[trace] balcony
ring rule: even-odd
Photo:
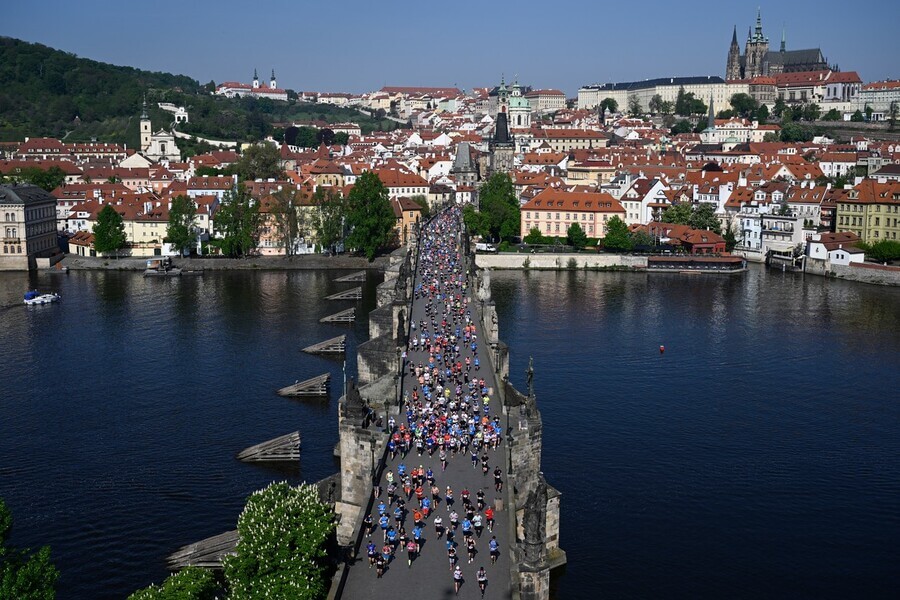
[[[4,237],[2,241],[6,244],[18,244],[22,242],[21,238],[15,237]]]

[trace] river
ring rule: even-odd
[[[900,586],[900,405],[900,290],[765,271],[756,266],[742,276],[725,276],[576,272],[494,272],[492,279],[502,338],[512,347],[511,378],[522,388],[529,355],[534,357],[535,387],[545,424],[543,465],[549,482],[563,492],[562,543],[570,564],[555,582],[558,598],[743,597],[803,598],[892,597]],[[336,402],[342,376],[341,361],[302,354],[301,347],[348,332],[348,373],[354,373],[355,347],[368,336],[365,317],[350,326],[318,324],[318,318],[354,304],[321,299],[353,285],[333,282],[344,271],[216,272],[200,278],[145,279],[134,273],[0,274],[0,494],[13,510],[15,546],[50,545],[61,575],[59,598],[119,598],[166,576],[164,557],[181,545],[233,528],[247,495],[275,479],[314,481],[335,472]],[[242,448],[299,428],[303,439],[300,466],[275,469],[237,462],[233,455]],[[328,401],[296,401],[275,396],[275,388],[328,371],[332,374],[332,394]],[[61,303],[42,307],[23,307],[20,294],[30,287],[62,294]],[[359,315],[374,307],[374,273],[364,288]]]

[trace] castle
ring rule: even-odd
[[[735,27],[727,58],[726,77],[727,81],[747,79],[784,73],[825,70],[829,68],[826,60],[819,48],[787,51],[784,30],[779,51],[769,51],[769,39],[763,35],[760,13],[758,9],[755,29],[752,33],[749,29],[744,53],[741,54]],[[831,68],[836,71],[836,67]]]

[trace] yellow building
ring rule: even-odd
[[[870,179],[866,179],[837,200],[836,221],[836,232],[855,232],[863,242],[872,243],[887,239],[892,240],[900,240],[900,182]]]

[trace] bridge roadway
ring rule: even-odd
[[[442,496],[448,485],[452,488],[461,523],[465,516],[460,493],[468,487],[473,504],[479,487],[484,489],[486,506],[494,506],[494,498],[504,499],[502,510],[495,510],[495,525],[492,533],[485,527],[480,538],[476,538],[477,553],[474,562],[468,563],[466,548],[460,525],[456,534],[458,562],[465,580],[458,594],[454,595],[453,571],[450,566],[444,538],[437,540],[433,523],[435,514],[441,515],[445,527],[449,526],[448,511],[444,500],[426,521],[425,538],[420,555],[408,567],[406,552],[398,549],[381,579],[377,579],[375,567],[369,568],[365,547],[370,538],[381,551],[383,535],[377,526],[378,516],[377,509],[372,509],[377,528],[370,537],[364,537],[359,559],[350,567],[342,597],[349,600],[380,599],[482,598],[476,579],[477,568],[484,566],[488,579],[484,598],[488,600],[510,599],[510,552],[511,540],[509,508],[506,504],[507,451],[504,439],[496,450],[488,450],[490,471],[483,477],[481,467],[473,468],[470,453],[459,453],[454,458],[448,453],[448,468],[442,473],[438,452],[431,457],[426,452],[419,458],[414,446],[405,460],[399,452],[395,460],[388,459],[384,474],[391,470],[396,476],[398,464],[404,463],[408,471],[420,465],[432,469]],[[478,354],[481,360],[481,369],[476,372],[473,366],[471,373],[483,379],[490,390],[491,416],[500,415],[504,437],[507,431],[507,418],[503,414],[495,376],[485,355],[489,352],[475,306],[473,283],[468,280],[466,293],[470,300],[472,319],[476,326]],[[458,217],[447,222],[438,217],[427,226],[432,234],[436,232],[459,255],[459,248],[456,242],[460,228]],[[425,312],[426,299],[418,298],[413,301],[412,316],[414,322],[430,321]],[[416,288],[424,283],[422,270],[435,258],[422,254],[415,277]],[[501,551],[496,564],[491,565],[488,544],[492,535],[496,536]],[[413,389],[418,383],[405,368],[402,384],[403,393],[411,397]],[[499,493],[494,490],[493,470],[498,465],[503,469],[504,490]],[[412,536],[412,511],[417,504],[414,494],[407,503],[408,513],[405,522],[407,533]],[[408,350],[408,362],[427,364],[429,353]],[[465,357],[474,358],[470,347],[461,345],[462,355],[459,360],[464,363]],[[406,421],[405,408],[397,419],[397,425]],[[380,482],[384,491],[388,485],[383,475]],[[426,244],[420,243],[420,252],[428,253]],[[464,262],[457,258],[461,270],[465,272]],[[387,505],[387,493],[382,491],[381,497]],[[393,516],[393,507],[389,507],[388,514]]]

